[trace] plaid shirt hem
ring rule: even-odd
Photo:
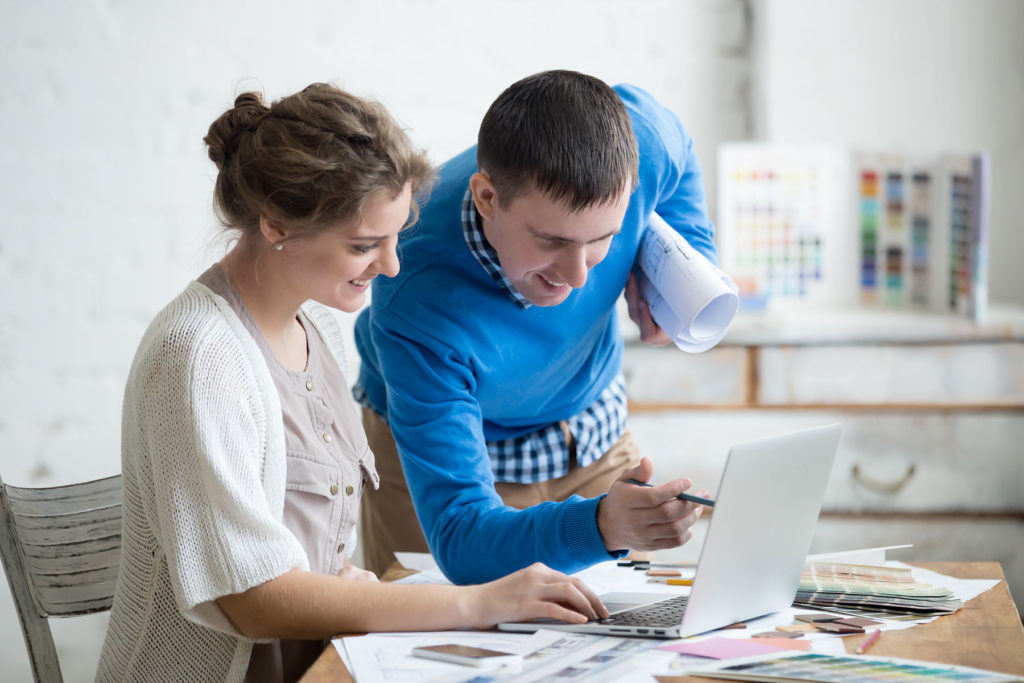
[[[500,441],[487,441],[487,448],[496,481],[527,484],[545,481],[565,476],[569,470],[569,450],[560,422],[520,436]],[[568,427],[576,442],[576,459],[578,467],[586,467],[602,457],[621,437],[626,430],[627,404],[624,377],[620,372],[590,406],[568,420]]]

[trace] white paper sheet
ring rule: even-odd
[[[815,554],[807,556],[807,562],[825,562],[846,564],[881,565],[886,562],[888,551],[912,548],[912,544],[897,545]]]
[[[428,569],[402,578],[394,581],[393,583],[404,584],[421,584],[444,585],[451,585],[451,583],[443,574],[439,569]]]
[[[542,630],[530,635],[491,631],[487,632],[467,631],[419,633],[385,633],[334,640],[335,647],[350,664],[349,671],[359,683],[382,681],[397,683],[425,681],[436,683],[480,682],[523,683],[555,679],[565,681],[651,681],[645,669],[657,670],[667,666],[672,654],[654,651],[658,641],[609,637]],[[520,654],[524,657],[520,669],[485,670],[414,657],[411,653],[413,647],[454,643]]]
[[[461,681],[482,673],[481,669],[415,657],[410,653],[414,647],[454,643],[507,652],[519,652],[521,646],[528,638],[526,634],[468,631],[405,633],[381,633],[335,639],[333,643],[343,658],[347,658],[349,671],[359,683],[386,681],[390,683],[412,683],[420,681]]]
[[[423,571],[430,570],[440,570],[437,564],[431,553],[413,552],[395,552],[394,555],[397,561],[404,567],[409,570]]]

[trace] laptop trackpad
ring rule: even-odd
[[[620,592],[614,592],[599,596],[611,614],[614,614],[643,605],[664,600],[676,594],[665,593],[642,593]]]

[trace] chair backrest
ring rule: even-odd
[[[9,486],[0,481],[0,553],[22,626],[35,681],[63,681],[47,617],[52,616],[73,616],[108,610],[111,605],[116,584],[121,550],[121,475],[53,488],[24,488]]]

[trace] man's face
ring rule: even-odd
[[[515,288],[531,303],[538,306],[552,306],[562,303],[573,290],[584,286],[589,270],[605,258],[614,235],[619,233],[631,194],[627,189],[613,202],[591,207],[572,213],[563,204],[553,201],[536,188],[515,198],[504,207],[499,207],[489,180],[481,174],[476,174],[471,182],[478,210],[483,220],[483,231],[488,241],[496,251],[502,269]]]

